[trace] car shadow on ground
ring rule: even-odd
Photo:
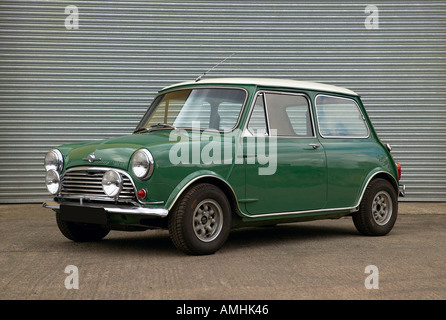
[[[232,230],[227,240],[222,249],[228,252],[242,248],[248,249],[259,248],[273,244],[276,245],[286,245],[291,242],[299,243],[323,240],[342,239],[359,235],[350,219],[350,221],[338,222],[334,221],[328,222],[318,223],[318,221],[285,224],[263,227],[251,227],[236,229]],[[182,254],[174,246],[169,237],[168,230],[150,230],[139,232],[125,232],[112,230],[103,240],[95,242],[74,242],[67,240],[60,244],[81,251],[85,249],[106,253],[108,251],[113,254],[117,252],[134,252],[147,253],[153,255],[161,254],[164,255],[175,255]]]
[[[266,245],[272,242],[285,244],[286,242],[303,241],[309,241],[325,239],[342,238],[361,235],[356,230],[352,221],[350,226],[350,224],[331,222],[325,222],[321,224],[317,222],[305,222],[285,224],[263,227],[243,228],[233,230],[230,235],[227,244],[232,245],[236,245],[241,243],[245,246],[259,246]]]

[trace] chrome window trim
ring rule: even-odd
[[[270,131],[268,117],[266,106],[265,96],[263,92],[259,91],[255,93],[255,95],[252,103],[250,108],[246,123],[245,123],[242,135],[242,137],[255,137],[259,136],[264,137],[270,136]],[[248,128],[256,102],[259,96],[262,96],[263,105],[263,109],[265,120],[265,126],[267,133],[264,135],[258,135],[254,133],[251,132]]]
[[[318,132],[321,137],[325,139],[366,139],[370,137],[370,129],[366,120],[366,118],[359,105],[353,98],[345,97],[343,97],[335,95],[323,93],[324,94],[317,94],[314,99],[314,103],[316,114],[316,121],[318,129]],[[325,136],[321,133],[320,128],[319,118],[317,104],[317,98],[320,96],[324,96],[333,98],[337,98],[346,100],[350,100],[354,102],[362,118],[364,123],[367,130],[367,135],[365,136]]]
[[[271,130],[269,118],[268,107],[266,99],[266,91],[261,91],[262,98],[264,106],[265,119],[266,123],[267,135],[265,136],[271,136]],[[249,121],[251,118],[254,107],[254,105],[253,104]]]
[[[307,94],[298,92],[293,92],[269,90],[262,90],[257,91],[253,100],[251,104],[249,113],[246,121],[244,125],[242,137],[254,137],[257,135],[247,135],[246,132],[250,132],[247,128],[253,112],[254,106],[258,96],[261,94],[263,95],[264,108],[265,113],[266,125],[268,133],[265,137],[271,137],[270,130],[270,126],[268,112],[268,105],[266,99],[266,94],[292,95],[304,97],[307,101],[308,105],[308,109],[310,113],[310,119],[312,130],[312,136],[306,136],[304,137],[296,135],[275,135],[276,138],[285,138],[308,139],[312,139],[316,138],[316,131],[314,119],[315,119],[313,112],[312,104],[311,100]]]

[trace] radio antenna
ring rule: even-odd
[[[235,53],[232,53],[231,55],[225,58],[218,63],[214,66],[208,70],[198,77],[196,78],[195,82],[197,82],[201,80],[202,78],[206,76],[206,74],[210,72],[217,67],[222,64],[227,60],[232,57]]]

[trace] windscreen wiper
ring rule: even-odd
[[[176,130],[178,129],[174,126],[166,123],[156,123],[158,124],[151,125],[150,128],[144,128],[146,127],[140,128],[138,129],[133,132],[134,134],[147,132],[159,130]]]
[[[150,131],[156,130],[160,130],[167,129],[175,130],[178,129],[174,126],[166,123],[158,123],[154,125],[151,125],[150,127]]]
[[[139,133],[147,132],[150,130],[146,128],[140,128],[136,130],[132,133],[136,134]]]
[[[178,129],[174,126],[169,124],[163,123],[156,123],[158,124],[151,125],[150,128],[144,128],[146,127],[140,128],[138,129],[133,132],[134,134],[147,132],[159,130],[166,130],[164,129],[172,130],[176,130]]]

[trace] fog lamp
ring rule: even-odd
[[[114,197],[118,196],[122,189],[123,183],[123,181],[121,175],[117,172],[113,170],[108,170],[108,171],[104,173],[102,180],[102,186],[104,193],[108,196],[113,198]]]

